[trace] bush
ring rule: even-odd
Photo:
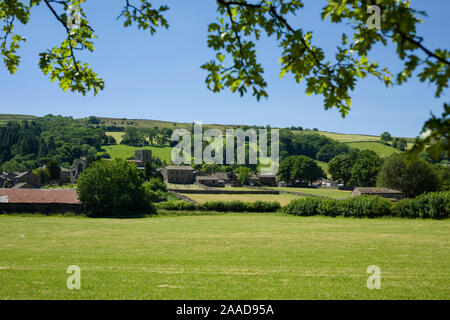
[[[391,203],[386,199],[376,196],[360,196],[354,197],[344,200],[340,200],[312,198],[304,198],[291,201],[288,205],[283,208],[283,212],[289,214],[303,216],[321,215],[326,216],[337,216],[339,215],[351,217],[379,217],[392,215],[398,217],[443,219],[450,217],[450,192],[436,192],[422,195],[414,199],[404,199],[396,203]]]
[[[352,197],[340,202],[339,211],[343,216],[366,217],[378,217],[390,215],[390,208],[391,204],[388,200],[378,196],[358,196],[356,197]]]
[[[287,206],[283,209],[285,213],[290,214],[301,216],[310,216],[317,215],[318,213],[318,209],[317,211],[320,202],[320,198],[305,197],[307,198],[302,198],[291,201]]]
[[[183,201],[172,201],[168,202],[165,202],[159,203],[155,206],[159,209],[167,210],[184,211],[194,211],[198,209],[197,205],[194,203]]]
[[[320,201],[319,202],[317,209],[317,214],[325,216],[336,216],[340,214],[340,203],[338,200],[330,199],[324,199]]]
[[[432,193],[424,194],[414,199],[405,199],[400,201],[392,206],[392,214],[399,217],[422,218],[442,219],[450,217],[450,192],[436,192]]]
[[[143,181],[136,165],[129,163],[121,159],[116,159],[112,161],[97,161],[91,164],[83,173],[79,179],[76,187],[79,195],[79,199],[83,204],[86,210],[87,215],[92,216],[110,216],[126,214],[130,212],[144,210],[151,213],[155,212],[155,207],[150,201],[152,195],[148,194],[143,186]]]
[[[415,211],[414,206],[415,202],[414,199],[404,199],[400,201],[393,204],[391,208],[392,215],[398,217],[403,217],[414,218],[419,217],[414,213]]]
[[[163,192],[167,192],[167,185],[161,180],[157,178],[152,178],[149,182],[145,183],[144,184],[145,187],[155,192],[159,191]]]
[[[390,202],[383,198],[376,196],[360,196],[356,197],[353,197],[346,200],[338,200],[314,198],[311,197],[303,198],[291,201],[283,210],[285,213],[302,216],[324,215],[325,216],[339,216],[337,215],[360,217],[373,217],[389,215],[390,213]]]

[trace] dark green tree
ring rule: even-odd
[[[351,171],[352,176],[352,180],[357,186],[364,187],[371,187],[376,186],[377,175],[381,167],[383,160],[374,152],[370,150],[364,150],[359,153]]]
[[[389,142],[391,142],[393,138],[392,137],[390,133],[385,131],[386,132],[383,132],[380,136],[380,141],[385,144],[389,144]]]
[[[154,212],[154,207],[147,196],[140,173],[135,164],[132,164],[122,159],[116,159],[112,161],[97,161],[91,164],[84,172],[82,176],[78,179],[76,188],[78,192],[80,201],[82,202],[89,216],[111,216],[125,214],[134,211],[145,210],[150,213]]]
[[[46,167],[50,175],[50,181],[56,182],[54,181],[59,181],[61,172],[61,169],[59,165],[56,161],[52,160],[51,159],[48,163],[47,161]]]
[[[336,182],[342,183],[346,186],[352,187],[355,184],[352,180],[352,169],[357,159],[359,153],[359,149],[353,149],[350,153],[346,154],[342,154],[337,156],[331,160],[328,164],[328,170],[332,177],[332,180]]]
[[[438,191],[440,185],[440,181],[438,175],[430,164],[421,159],[412,162],[408,162],[403,155],[393,155],[385,161],[379,172],[377,179],[377,184],[378,186],[390,188],[403,191],[410,197],[414,197],[426,192]]]
[[[144,165],[145,176],[147,180],[148,182],[152,176],[152,166],[150,161],[146,161]]]

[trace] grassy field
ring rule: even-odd
[[[450,220],[436,221],[389,219],[360,219],[317,217],[290,217],[273,214],[232,214],[219,216],[161,217],[142,219],[106,219],[0,216],[0,299],[317,299],[448,299],[450,292],[450,238],[449,234]],[[81,267],[81,290],[69,290],[66,286],[67,276],[66,269],[70,264]],[[369,290],[366,286],[368,275],[366,270],[371,264],[381,267],[381,290]]]
[[[395,153],[399,153],[402,152],[390,146],[388,146],[379,142],[353,142],[351,143],[347,143],[348,146],[352,148],[356,148],[362,150],[371,150],[375,152],[380,156],[383,157],[387,157]]]
[[[116,139],[117,144],[120,144],[123,139],[124,132],[105,132],[105,134],[110,136],[114,137],[115,141]]]
[[[320,131],[316,133],[318,133],[326,136],[340,142],[349,142],[370,141],[380,141],[380,137],[378,136],[367,135],[357,134],[343,134]]]
[[[190,198],[199,203],[203,203],[209,201],[232,201],[237,200],[246,202],[265,201],[274,201],[279,202],[281,206],[287,205],[292,200],[301,197],[296,195],[286,194],[226,194],[182,194],[185,196]]]
[[[172,148],[170,147],[149,146],[145,147],[137,147],[125,145],[114,145],[112,146],[102,146],[102,150],[103,149],[110,154],[112,158],[121,158],[125,159],[134,156],[135,149],[147,149],[152,150],[152,156],[158,157],[162,160],[166,160],[169,165],[171,162],[171,152]]]
[[[316,160],[314,160],[324,171],[329,179],[330,177],[331,179],[331,175],[329,174],[328,163],[322,161]]]
[[[131,126],[129,125],[135,126],[139,128],[150,128],[157,127],[160,129],[165,128],[169,128],[173,130],[178,129],[187,129],[189,132],[192,128],[192,122],[185,123],[165,121],[158,120],[138,119],[124,119],[112,118],[98,117],[101,121],[101,125],[121,127]],[[224,132],[228,128],[237,128],[241,126],[237,125],[212,124],[203,124],[204,127],[218,129]]]
[[[351,193],[351,191],[340,190],[336,189],[322,188],[313,189],[315,188],[306,188],[284,187],[275,187],[271,189],[273,189],[282,191],[286,191],[302,193],[314,195],[327,197],[335,199],[341,199],[349,197]]]
[[[26,115],[7,114],[0,114],[0,125],[5,124],[8,122],[13,121],[36,120],[34,119],[38,118],[36,116]]]

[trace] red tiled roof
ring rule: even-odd
[[[0,189],[0,203],[29,203],[33,204],[46,203],[77,204],[79,204],[79,202],[76,190],[71,189],[61,190],[30,189]]]

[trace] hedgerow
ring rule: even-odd
[[[400,217],[419,218],[423,218],[442,219],[450,217],[450,192],[435,192],[433,193],[424,194],[414,199],[405,199],[393,204],[391,209],[392,215]]]
[[[311,216],[315,215],[332,216],[361,217],[377,217],[390,216],[414,218],[423,218],[442,219],[450,217],[450,192],[436,192],[422,195],[414,199],[405,199],[396,203],[392,203],[382,197],[374,196],[362,196],[354,197],[344,200],[338,200],[314,198],[302,198],[291,201],[288,205],[283,208],[283,213],[301,216]]]
[[[178,201],[174,202],[168,202],[156,204],[158,209],[170,210],[179,211],[177,210],[192,211],[206,211],[229,212],[274,212],[279,210],[282,208],[278,202],[268,202],[258,201],[251,203],[244,202],[240,201],[215,201],[207,202],[203,204],[196,204],[188,202],[182,201]]]

